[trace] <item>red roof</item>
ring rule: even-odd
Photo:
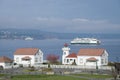
[[[68,47],[68,44],[66,43],[65,42],[64,47]]]
[[[104,52],[105,49],[96,49],[90,48],[88,49],[80,49],[79,53],[78,51],[78,56],[101,56]]]
[[[77,58],[77,57],[76,53],[72,53],[68,55],[67,58]]]
[[[36,48],[20,48],[16,50],[14,54],[15,55],[35,55],[38,51],[40,49]]]
[[[5,56],[1,57],[0,58],[0,62],[13,62],[13,60]]]
[[[88,61],[97,61],[97,59],[93,57],[91,57],[86,60]]]

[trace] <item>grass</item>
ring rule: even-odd
[[[53,75],[46,75],[40,74],[42,75],[17,75],[13,76],[11,80],[86,80],[88,79],[78,78],[67,76]]]
[[[48,72],[53,71],[52,68],[43,68],[42,71],[44,72]]]
[[[112,75],[108,75],[98,74],[87,74],[83,73],[85,74],[72,74],[67,76],[61,75],[47,75],[43,74],[33,75],[28,74],[24,75],[12,75],[10,80],[82,80],[95,79],[99,79],[112,78]],[[0,77],[7,76],[9,75],[1,74],[0,73]]]
[[[0,74],[0,78],[1,77],[5,76],[5,74]]]
[[[7,74],[0,74],[0,77],[7,76]]]
[[[112,78],[112,75],[108,75],[98,74],[72,74],[75,76],[79,76],[91,78],[102,78],[103,79],[108,78]]]

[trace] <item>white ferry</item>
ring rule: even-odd
[[[31,37],[26,37],[25,40],[33,40],[33,38]]]
[[[93,38],[76,38],[72,40],[71,43],[72,44],[100,44],[100,40]]]

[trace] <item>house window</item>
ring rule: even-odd
[[[62,53],[65,55],[66,55],[66,52]]]
[[[39,54],[40,53],[36,54],[39,55]]]
[[[101,59],[101,64],[104,64],[104,59]]]
[[[80,63],[83,63],[83,59],[80,59]]]
[[[71,62],[73,59],[70,59]]]
[[[42,57],[40,57],[40,62],[42,62]]]
[[[38,58],[35,58],[35,62],[38,62]]]
[[[107,63],[107,59],[105,59],[105,63]]]
[[[67,64],[69,61],[69,59],[67,59]]]
[[[17,57],[16,60],[16,62],[19,62],[19,57]]]

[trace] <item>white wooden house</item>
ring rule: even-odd
[[[98,66],[107,65],[108,63],[108,54],[106,50],[105,49],[97,48],[90,48],[80,49],[78,53],[77,54],[73,53],[70,54],[69,52],[70,48],[68,46],[64,46],[62,49],[63,51],[62,60],[62,64],[65,64],[63,65],[68,64],[66,65],[70,64],[68,65],[75,63],[76,65],[87,66]]]
[[[39,65],[43,63],[43,53],[40,49],[36,48],[21,48],[17,49],[14,53],[14,63],[18,63],[17,64],[25,67],[32,66]]]
[[[105,49],[97,48],[88,48],[86,49],[80,49],[80,50],[77,55],[77,63],[78,65],[82,65],[87,66],[85,65],[90,66],[97,66],[95,65],[100,66],[109,64],[108,63],[108,54],[106,50]]]
[[[12,68],[12,66],[13,60],[5,56],[1,56],[3,57],[0,57],[0,68],[6,69],[11,68]]]

